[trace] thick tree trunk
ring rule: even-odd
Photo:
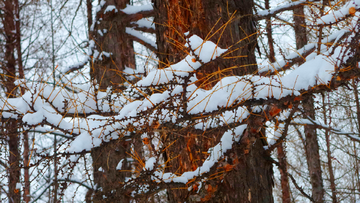
[[[120,141],[112,141],[104,144],[100,147],[95,148],[91,151],[91,155],[93,160],[94,182],[97,186],[91,201],[87,199],[88,202],[122,202],[120,203],[130,202],[131,193],[123,190],[122,187],[125,181],[125,177],[130,177],[131,175],[130,171],[131,167],[126,158],[126,152],[130,147],[120,143]],[[122,159],[124,159],[122,163],[122,170],[117,170],[116,168],[118,164]]]
[[[104,91],[109,87],[113,87],[114,91],[120,90],[122,85],[126,81],[123,75],[123,71],[127,67],[135,69],[135,58],[133,46],[133,41],[127,37],[126,31],[126,22],[123,20],[126,16],[126,14],[119,12],[115,12],[115,10],[104,12],[108,5],[114,5],[118,10],[123,9],[131,2],[128,0],[107,0],[105,4],[99,12],[96,19],[100,19],[99,23],[95,22],[93,37],[96,46],[94,56],[94,62],[92,65],[90,73],[92,80],[96,80],[100,90]]]
[[[231,54],[219,58],[202,66],[195,74],[205,76],[216,75],[210,83],[206,85],[205,89],[211,88],[223,76],[235,75],[256,74],[257,70],[256,60],[254,51],[257,45],[256,36],[256,28],[252,18],[253,1],[218,1],[212,0],[208,1],[200,0],[189,1],[159,0],[153,0],[154,4],[158,51],[158,57],[160,61],[160,68],[170,65],[179,61],[187,54],[185,46],[186,39],[185,32],[189,32],[189,36],[195,34],[206,40],[210,40],[222,48],[228,48],[232,50]],[[245,138],[231,150],[227,156],[228,161],[219,168],[219,177],[206,181],[198,194],[184,189],[177,189],[168,190],[169,202],[194,202],[198,201],[207,202],[273,202],[272,191],[272,164],[265,159],[268,155],[263,148],[263,142],[259,138],[265,136],[259,132],[252,134],[247,129]],[[183,129],[184,132],[176,133],[169,133],[164,141],[167,147],[166,156],[167,161],[166,170],[175,173],[180,173],[193,170],[200,166],[206,157],[206,150],[219,142],[224,130],[218,130],[199,132],[193,129]],[[254,118],[249,118],[249,123]]]
[[[95,25],[93,30],[89,29],[89,36],[92,36],[95,43],[93,59],[90,75],[92,80],[99,85],[99,90],[104,91],[110,86],[114,92],[120,92],[125,81],[123,71],[127,67],[135,69],[135,58],[132,40],[128,38],[125,31],[127,22],[123,20],[127,15],[115,10],[104,13],[106,8],[110,5],[114,5],[117,10],[123,9],[131,2],[128,0],[107,0],[105,4],[97,14]],[[94,183],[96,184],[95,191],[89,191],[86,197],[86,202],[130,202],[130,192],[124,191],[122,187],[125,181],[125,177],[130,177],[131,164],[128,161],[126,152],[130,152],[130,148],[131,142],[118,139],[103,144],[99,147],[92,149],[91,154],[93,162]],[[89,25],[92,21],[91,12],[91,1],[87,1],[88,19]],[[116,167],[121,160],[123,160],[121,170],[117,170]]]
[[[185,32],[189,32],[189,36],[195,34],[203,39],[212,41],[217,44],[222,48],[229,48],[234,51],[225,56],[203,66],[198,72],[201,75],[208,75],[217,72],[213,79],[211,86],[223,75],[240,75],[256,73],[257,69],[255,55],[254,51],[257,45],[256,36],[256,28],[252,16],[253,1],[237,1],[233,0],[229,1],[201,0],[188,1],[160,0],[153,0],[154,3],[158,50],[158,57],[160,60],[160,68],[175,63],[184,57],[187,53],[184,46],[186,41]]]

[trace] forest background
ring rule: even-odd
[[[359,32],[360,0],[309,1],[259,0],[238,1],[234,0],[179,0],[131,0],[0,0],[0,95],[0,200],[10,202],[332,202],[358,202],[360,198],[359,153],[360,114],[359,89]]]

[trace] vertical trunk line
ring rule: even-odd
[[[93,21],[92,16],[92,9],[91,0],[86,0],[88,14],[87,14],[89,38],[95,40],[95,45],[94,49],[100,53],[105,52],[111,54],[99,54],[98,58],[92,58],[90,70],[90,76],[95,85],[99,85],[99,91],[105,91],[111,87],[113,92],[121,92],[124,87],[124,83],[127,82],[123,72],[126,67],[136,69],[133,41],[128,36],[125,30],[128,22],[126,20],[127,14],[120,12],[111,11],[104,13],[105,9],[110,5],[114,6],[119,10],[124,9],[128,3],[129,5],[131,0],[108,0],[96,14],[96,22],[93,30],[90,29]],[[94,183],[96,186],[93,191],[88,191],[86,198],[86,202],[123,202],[121,203],[131,202],[131,191],[124,191],[123,186],[126,177],[131,177],[132,164],[127,153],[131,151],[133,144],[135,150],[141,150],[142,143],[131,140],[125,140],[125,137],[120,139],[111,141],[91,150],[91,155],[93,162],[93,171]],[[123,165],[121,170],[117,170],[116,168],[120,160],[124,160]]]
[[[16,78],[16,61],[14,51],[15,53],[16,43],[15,44],[16,37],[16,33],[13,32],[16,31],[15,20],[15,3],[18,3],[17,0],[13,1],[4,1],[4,11],[5,11],[3,24],[4,24],[5,37],[6,41],[5,48],[5,67],[3,66],[5,76],[5,80],[4,85],[6,90],[6,94],[8,98],[16,98],[16,87],[14,83]],[[20,181],[20,164],[19,141],[18,124],[16,120],[11,120],[5,124],[6,134],[8,137],[9,153],[9,170],[8,168],[9,176],[8,175],[9,181],[8,185],[9,189],[9,201],[17,203],[20,202],[21,186],[19,189],[18,184]]]
[[[278,158],[280,167],[279,167],[281,178],[282,197],[282,202],[285,203],[289,203],[291,202],[290,193],[289,181],[287,169],[286,152],[284,147],[284,143],[281,143],[277,148]]]
[[[53,202],[56,203],[58,202],[57,198],[58,186],[58,182],[57,177],[58,173],[57,162],[57,138],[55,133],[54,137],[53,146],[54,153],[53,157],[54,175],[54,185],[53,198]],[[51,37],[52,45],[51,43],[52,49],[52,65],[53,73],[52,71],[53,77],[53,84],[55,89],[56,80],[55,73],[55,54],[54,33],[53,11],[53,7],[52,0],[50,0],[50,4],[51,12],[50,10],[51,22]]]
[[[323,185],[321,165],[320,161],[319,148],[316,131],[316,127],[309,125],[305,125],[304,130],[306,139],[305,140],[305,147],[307,148],[306,153],[306,157],[308,165],[310,180],[312,187],[312,195],[315,202],[324,202],[324,189]],[[303,106],[305,113],[304,118],[310,117],[311,119],[315,119],[314,100],[311,96],[303,101]]]
[[[280,143],[280,144],[277,148],[278,157],[280,168],[279,167],[281,177],[280,182],[281,180],[282,198],[282,202],[285,203],[290,203],[291,200],[290,195],[290,188],[288,175],[287,168],[286,152],[284,147],[284,143]],[[267,19],[266,25],[267,39],[268,37],[269,52],[268,57],[270,62],[273,63],[275,62],[275,58],[274,43],[272,35],[272,26],[271,17],[270,17],[268,18]],[[265,0],[265,7],[266,9],[270,9],[269,0]]]
[[[329,130],[327,129],[325,129],[325,134],[327,150],[328,168],[329,173],[330,177],[330,186],[332,194],[331,196],[332,200],[333,203],[337,203],[336,190],[335,180],[334,175],[332,163],[331,151],[330,146],[330,137]],[[323,105],[322,104],[324,121],[325,126],[329,125],[327,124],[331,125],[331,108],[329,108],[329,123],[327,122],[328,118],[327,117],[327,113],[325,101],[325,96],[323,93],[322,97],[322,101]]]
[[[23,201],[27,203],[30,202],[30,184],[29,163],[30,165],[29,158],[29,143],[28,132],[24,131],[26,132],[23,132],[23,140],[24,150],[23,154],[24,178],[25,185],[24,186]],[[20,18],[20,11],[19,4],[18,0],[14,0],[15,12],[16,22],[15,20],[16,34],[16,41],[17,57],[17,61],[19,77],[21,79],[25,79],[22,59],[21,40]],[[26,90],[22,87],[21,86],[20,91],[21,95],[23,95],[25,91]]]
[[[266,27],[267,37],[268,41],[269,49],[268,57],[270,62],[273,63],[275,62],[275,58],[274,45],[273,45],[274,43],[272,35],[272,26],[271,17],[268,17],[266,21]],[[269,0],[265,0],[265,7],[266,9],[270,9]]]
[[[358,83],[354,80],[352,80],[352,85],[354,93],[356,107],[357,123],[358,129],[358,133],[360,133],[360,106],[359,97],[358,88],[357,90]],[[355,160],[355,167],[356,179],[357,181],[356,186],[359,192],[360,190],[360,181],[359,166],[359,162],[357,158]],[[356,156],[356,144],[354,141],[354,152]]]
[[[88,37],[90,41],[92,35],[91,34],[91,28],[93,20],[92,17],[92,0],[86,0],[87,12],[88,29]]]
[[[304,128],[305,135],[305,139],[306,157],[308,165],[310,180],[312,187],[312,195],[315,202],[319,203],[324,201],[324,190],[322,176],[321,166],[319,152],[319,147],[317,139],[316,127],[309,125],[305,125]],[[296,46],[298,50],[308,43],[307,36],[306,23],[304,11],[304,6],[300,6],[302,7],[295,8],[293,12],[294,26],[296,41]],[[304,115],[305,118],[309,117],[315,120],[314,100],[311,94],[310,96],[303,101]]]

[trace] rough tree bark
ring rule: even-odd
[[[98,22],[100,23],[95,22],[94,31],[92,34],[96,46],[96,50],[99,54],[97,57],[94,53],[94,63],[91,64],[91,70],[90,74],[92,80],[96,80],[99,85],[99,90],[104,91],[109,87],[113,87],[114,90],[120,90],[122,85],[126,81],[123,76],[123,70],[127,67],[135,69],[135,58],[133,46],[133,40],[127,37],[128,36],[125,31],[127,22],[122,19],[126,19],[126,14],[121,12],[115,12],[115,10],[104,12],[108,5],[114,5],[118,10],[123,9],[131,2],[128,0],[107,0],[105,4],[98,13],[96,19],[103,19]]]
[[[227,1],[203,0],[186,1],[162,0],[153,0],[154,5],[158,52],[158,57],[160,61],[160,68],[177,62],[186,55],[185,46],[186,38],[184,33],[189,31],[189,36],[195,34],[206,40],[210,40],[222,48],[229,48],[232,52],[228,54],[202,66],[196,73],[198,79],[197,85],[205,89],[209,89],[223,76],[235,75],[256,74],[257,68],[255,56],[256,43],[256,28],[253,19],[252,21],[254,1],[239,1],[231,0]],[[261,131],[252,132],[251,129],[262,127],[262,122],[252,122],[257,117],[250,117],[248,128],[244,133],[244,137],[227,155],[228,161],[223,166],[221,174],[225,171],[221,178],[217,178],[207,181],[206,185],[201,189],[200,196],[183,189],[177,189],[168,190],[169,202],[182,202],[186,201],[193,202],[201,201],[206,202],[273,202],[272,193],[272,164],[265,159],[269,155],[264,152]],[[181,135],[169,132],[166,136],[165,145],[169,144],[166,154],[167,162],[166,170],[179,173],[196,169],[206,157],[203,152],[218,143],[224,130],[218,130],[199,132],[193,129],[184,129]],[[205,83],[208,75],[212,75],[212,80]],[[257,123],[256,127],[251,125]]]
[[[17,76],[15,52],[17,43],[16,40],[16,22],[14,18],[16,15],[16,4],[18,4],[17,0],[12,1],[3,1],[4,5],[4,10],[3,8],[4,16],[3,21],[4,31],[6,41],[5,48],[5,55],[4,57],[5,61],[2,65],[2,69],[5,76],[3,83],[6,90],[6,95],[8,98],[12,98],[16,97],[17,89],[16,91],[15,81]],[[9,162],[8,175],[9,179],[8,188],[8,194],[9,202],[14,202],[16,203],[21,201],[20,190],[21,188],[16,187],[20,180],[20,163],[19,142],[18,121],[11,120],[7,122],[3,122],[4,128],[8,137],[9,151]]]
[[[254,22],[252,19],[252,13],[253,1],[218,1],[212,0],[208,1],[198,0],[191,1],[157,0],[153,0],[154,4],[157,37],[158,51],[158,56],[160,60],[160,67],[175,63],[181,59],[186,55],[184,44],[186,40],[184,33],[189,31],[189,36],[195,34],[203,39],[212,41],[223,48],[231,48],[232,52],[224,57],[217,60],[206,65],[199,70],[200,74],[204,75],[221,70],[221,74],[228,75],[240,75],[256,73],[257,69],[254,51],[257,45],[256,38],[256,30]]]
[[[115,10],[104,12],[109,5],[114,5],[117,10],[123,9],[131,2],[128,0],[107,0],[105,4],[97,14],[96,18],[100,22],[95,22],[93,30],[89,29],[89,34],[95,42],[95,46],[90,75],[95,84],[99,84],[99,90],[104,91],[110,86],[115,93],[121,91],[123,83],[126,81],[123,76],[123,70],[127,67],[135,69],[135,58],[133,46],[133,41],[127,37],[125,30],[126,26],[124,19],[126,14],[119,12],[115,12]],[[94,182],[96,185],[95,191],[89,191],[85,198],[87,202],[130,202],[130,194],[121,189],[126,177],[130,176],[131,167],[127,160],[126,152],[129,152],[131,142],[115,140],[108,143],[103,144],[99,147],[95,148],[90,152],[93,160],[93,164]],[[87,0],[88,14],[88,24],[92,23],[91,12],[91,2]],[[122,171],[116,169],[117,165],[123,159]]]
[[[304,129],[305,137],[305,146],[306,156],[312,189],[312,196],[315,202],[323,202],[324,194],[321,166],[319,152],[319,147],[317,137],[316,127],[312,125],[305,125]],[[302,6],[295,9],[293,13],[294,22],[294,26],[296,41],[296,48],[299,49],[306,45],[308,43],[307,36],[306,24],[304,11],[304,7]],[[313,100],[312,94],[305,99],[303,101],[304,118],[310,117],[311,119],[315,119],[314,98]]]

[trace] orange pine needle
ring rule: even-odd
[[[349,10],[349,14],[353,16],[355,16],[356,9],[354,8],[356,7],[350,7]]]

